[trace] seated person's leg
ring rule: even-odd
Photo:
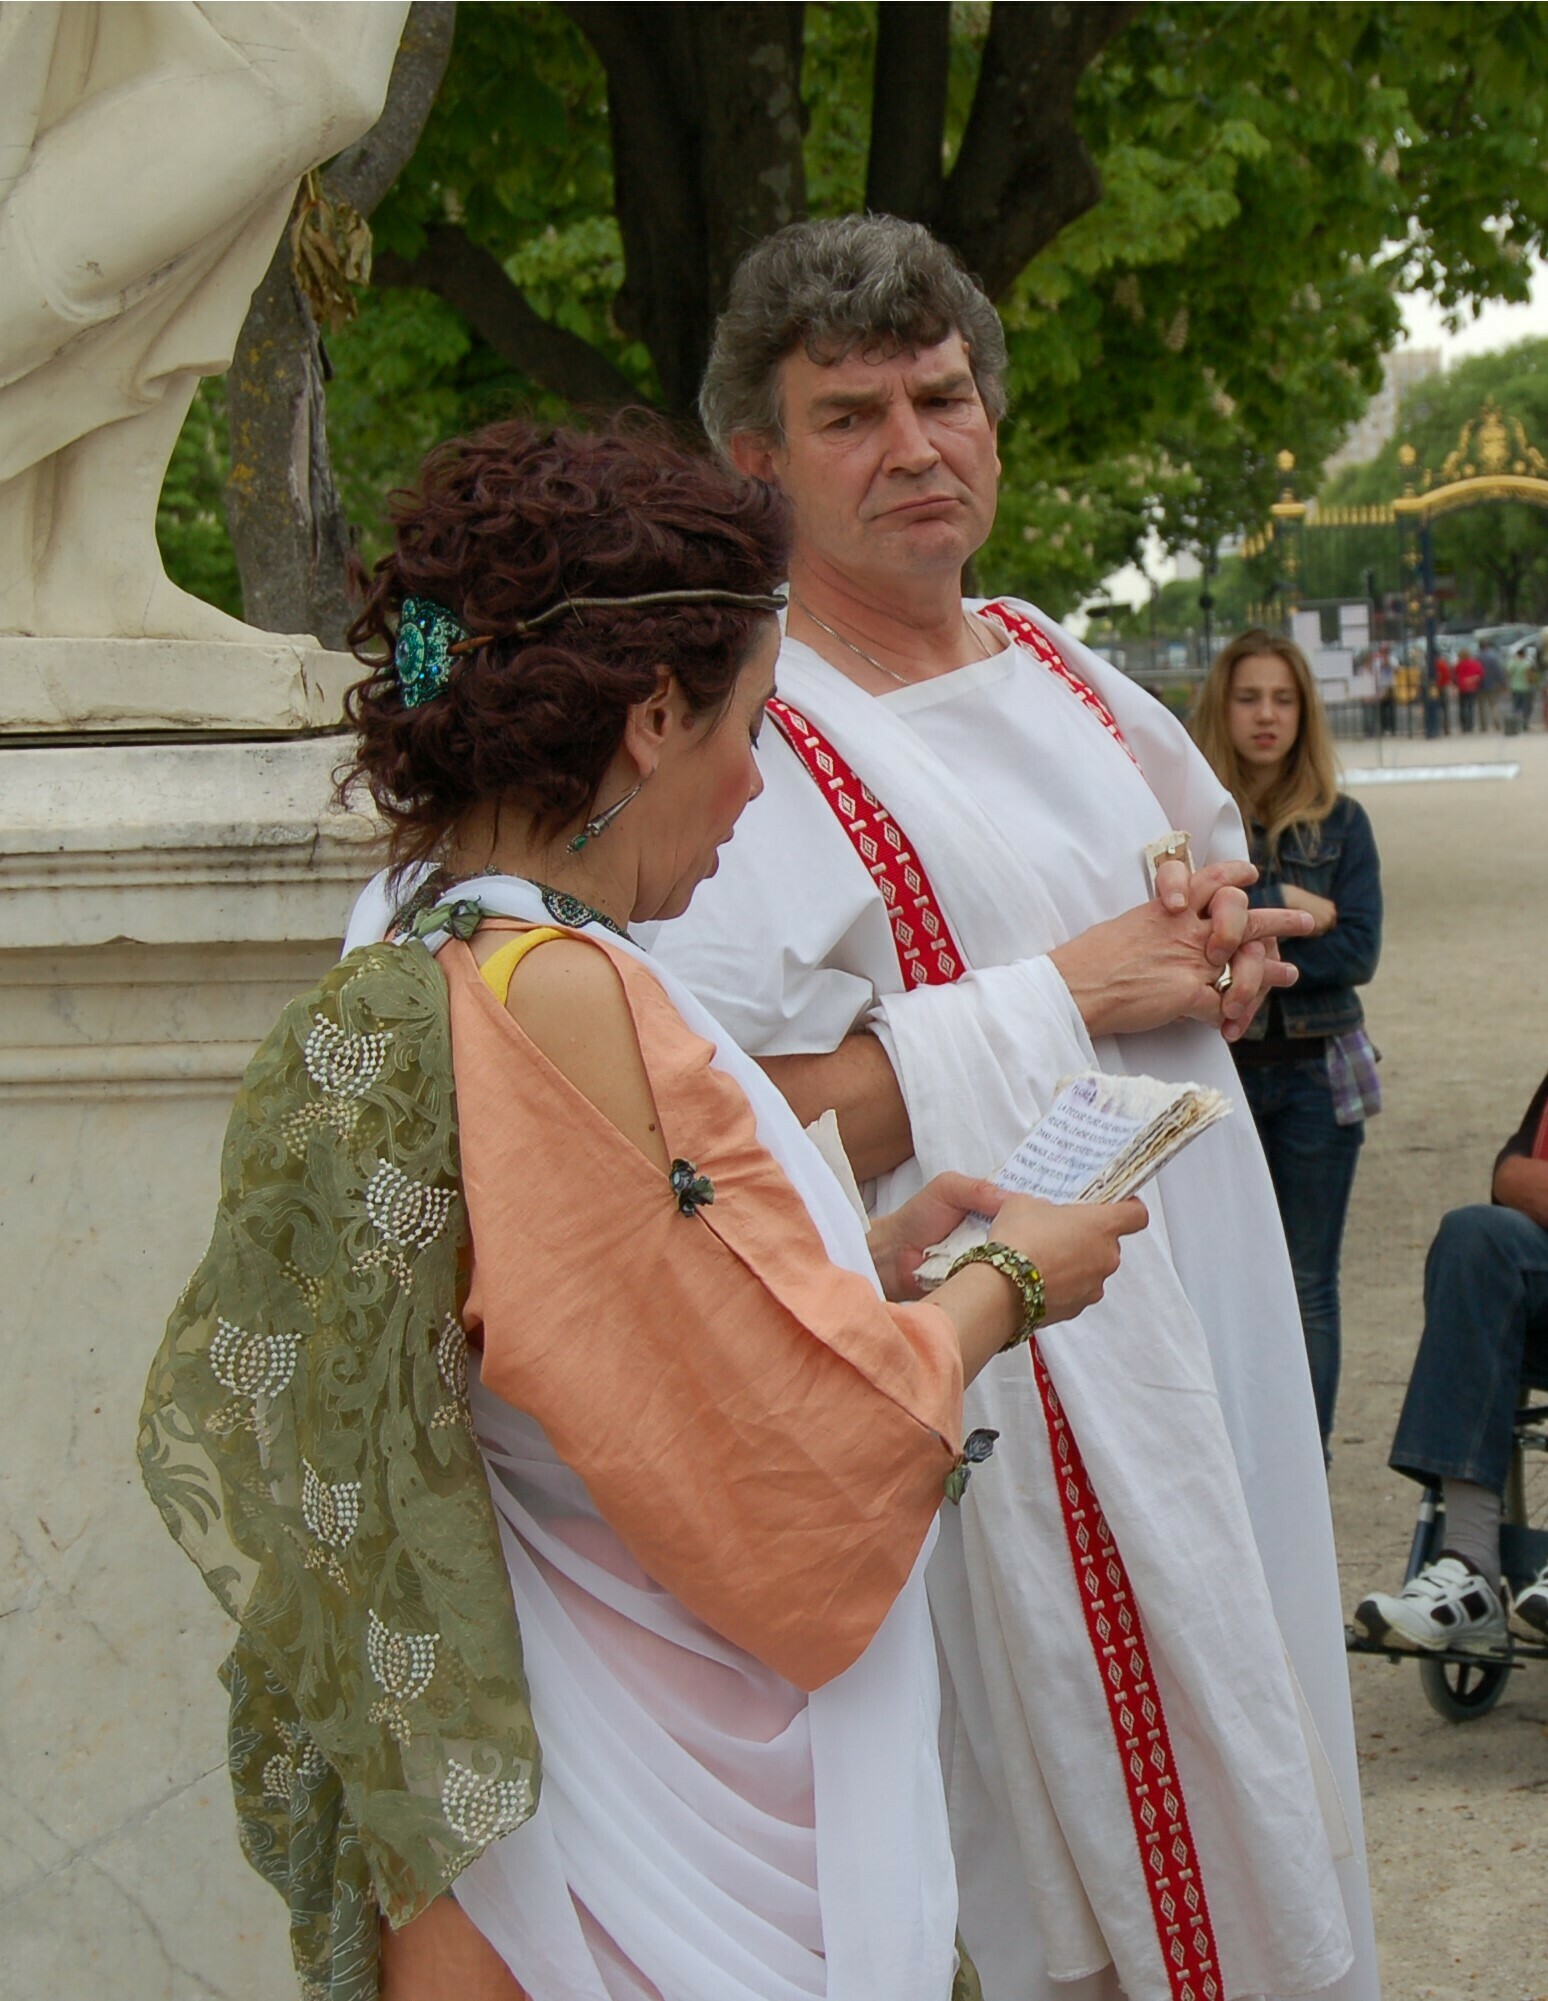
[[[1534,1383],[1548,1382],[1548,1277],[1540,1274],[1533,1290],[1527,1336],[1525,1366],[1527,1374]],[[1548,1565],[1544,1565],[1531,1585],[1517,1596],[1511,1609],[1511,1627],[1522,1637],[1538,1641],[1548,1641]]]
[[[1425,1275],[1425,1325],[1388,1463],[1421,1482],[1437,1477],[1475,1483],[1497,1493],[1503,1490],[1530,1322],[1548,1299],[1548,1232],[1513,1208],[1477,1204],[1445,1215],[1429,1252]]]
[[[1501,1643],[1505,1623],[1499,1588],[1499,1503],[1509,1465],[1513,1420],[1530,1343],[1535,1350],[1548,1304],[1548,1231],[1513,1209],[1479,1204],[1446,1215],[1430,1251],[1425,1274],[1425,1325],[1390,1457],[1392,1467],[1418,1480],[1441,1479],[1447,1507],[1447,1547],[1397,1595],[1374,1593],[1356,1608],[1355,1623],[1370,1635],[1400,1646],[1438,1648]]]

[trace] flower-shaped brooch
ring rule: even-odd
[[[708,1176],[700,1174],[691,1162],[677,1158],[671,1165],[669,1180],[678,1208],[686,1216],[693,1216],[700,1207],[712,1204],[715,1198],[713,1183]]]
[[[974,1466],[983,1463],[991,1456],[999,1434],[996,1429],[980,1428],[971,1432],[964,1441],[962,1451],[945,1480],[944,1487],[946,1498],[954,1504],[959,1504],[965,1491]]]

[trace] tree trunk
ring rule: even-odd
[[[1529,561],[1520,551],[1507,550],[1496,559],[1482,564],[1485,575],[1491,578],[1495,586],[1499,619],[1505,623],[1516,623],[1519,617],[1519,606]]]
[[[1001,297],[1032,258],[1101,197],[1100,175],[1075,121],[1076,93],[1084,71],[1139,10],[1138,4],[1071,4],[1071,0],[1049,0],[1049,4],[1003,4],[994,5],[970,116],[941,206],[937,232],[957,249],[992,299]]]
[[[239,568],[246,622],[265,630],[312,634],[329,648],[341,648],[350,618],[346,581],[351,536],[334,481],[326,434],[325,358],[316,326],[292,276],[288,229],[251,304],[226,382],[231,468],[226,495],[227,518]],[[450,55],[456,6],[416,0],[406,25],[382,114],[373,129],[335,161],[324,176],[324,192],[370,214],[417,145]]]
[[[587,340],[537,313],[491,252],[474,243],[460,227],[438,224],[426,229],[424,248],[410,260],[387,254],[377,260],[373,281],[386,286],[418,285],[430,290],[456,308],[499,357],[544,388],[582,409],[612,410],[644,400],[635,384]]]
[[[350,535],[334,481],[327,443],[323,356],[318,331],[291,275],[289,231],[251,303],[226,382],[231,469],[226,492],[227,519],[237,559],[246,622],[265,630],[310,634],[330,649],[341,649],[350,619],[346,588]]]
[[[696,5],[686,11],[695,28],[700,112],[699,177],[706,213],[706,275],[710,314],[704,345],[706,361],[714,317],[723,307],[737,262],[753,243],[806,214],[803,144],[805,117],[801,91],[804,38],[802,5],[753,4]]]
[[[624,244],[626,276],[613,310],[619,326],[649,347],[667,408],[680,416],[693,413],[714,324],[736,262],[753,241],[805,213],[801,91],[802,7],[792,4],[686,4],[578,4],[565,7],[605,66],[612,133],[615,207]]]
[[[877,30],[866,195],[867,209],[933,225],[938,217],[945,187],[943,155],[949,71],[951,20],[950,0],[882,0],[877,9]]]

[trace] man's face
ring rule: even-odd
[[[781,362],[779,382],[785,439],[773,445],[738,436],[732,451],[740,468],[779,486],[794,509],[796,554],[882,588],[894,576],[957,572],[988,537],[994,518],[999,470],[995,431],[978,393],[964,342],[956,333],[917,353],[855,353],[833,364],[817,363],[799,348]]]

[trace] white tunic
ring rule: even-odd
[[[957,1900],[938,1748],[941,1694],[924,1576],[935,1530],[866,1650],[848,1669],[809,1695],[713,1631],[643,1571],[535,1420],[484,1389],[473,1367],[469,1392],[518,1614],[544,1775],[537,1809],[528,1822],[490,1846],[455,1879],[455,1896],[534,2001],[879,2001],[948,2001],[956,1965]],[[671,1001],[751,1101],[759,1137],[808,1208],[831,1261],[875,1281],[862,1219],[776,1089],[670,973],[652,965]],[[532,883],[481,876],[476,895],[488,912],[545,924],[549,914]],[[380,875],[356,902],[345,950],[386,935],[395,906]],[[597,1425],[628,1425],[628,1411],[598,1409]]]
[[[953,1902],[932,1736],[937,1698],[921,1556],[915,1574],[859,1663],[811,1697],[715,1633],[641,1570],[534,1420],[483,1389],[474,1372],[469,1392],[515,1598],[543,1765],[542,1793],[533,1819],[488,1849],[456,1879],[455,1896],[536,2001],[870,2001],[879,1958],[900,2001],[947,2001],[951,1983]]]
[[[1140,770],[1065,684],[1021,648],[879,698],[864,694],[804,645],[785,643],[779,691],[823,730],[913,840],[971,972],[957,984],[904,991],[883,900],[811,777],[772,729],[761,757],[767,786],[686,917],[663,929],[654,946],[746,1047],[760,1054],[824,1051],[868,1023],[887,1047],[909,1107],[917,1155],[875,1189],[887,1207],[941,1168],[992,1171],[1046,1106],[1061,1075],[1090,1063],[1216,1085],[1240,1111],[1177,1160],[1146,1193],[1153,1219],[1100,1306],[1041,1342],[1140,1597],[1175,1610],[1167,1631],[1150,1631],[1231,1994],[1328,1990],[1342,2001],[1374,2001],[1378,1986],[1358,1822],[1358,1786],[1326,1485],[1293,1286],[1271,1185],[1228,1051],[1216,1033],[1191,1022],[1093,1045],[1047,951],[1145,897],[1141,847],[1173,826],[1189,828],[1199,860],[1245,852],[1238,814],[1178,724],[1152,698],[1043,621],[1117,715]],[[1113,1796],[1111,1729],[1068,1621],[1048,1611],[1068,1587],[1069,1557],[1048,1507],[1048,1440],[1023,1359],[994,1365],[969,1392],[968,1424],[995,1424],[1003,1438],[931,1565],[931,1597],[955,1703],[948,1760],[965,1938],[996,2001],[1113,1994],[1115,1958],[1130,1997],[1165,1993],[1165,1976],[1135,1890],[1126,1802]],[[1354,1830],[1330,1910],[1328,1843],[1307,1835],[1307,1759],[1285,1730],[1296,1697],[1272,1633],[1276,1615]],[[1275,1787],[1295,1804],[1276,1822]]]

